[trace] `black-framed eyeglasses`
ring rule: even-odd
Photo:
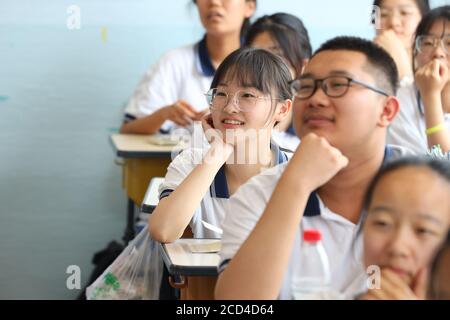
[[[290,84],[293,95],[300,99],[307,99],[314,95],[317,90],[319,86],[327,96],[334,98],[338,98],[344,96],[348,91],[351,85],[351,83],[355,83],[380,94],[388,97],[390,95],[383,90],[366,83],[356,80],[346,76],[330,76],[323,79],[315,79],[306,77],[304,78],[296,79],[290,82]]]
[[[211,109],[218,110],[225,108],[229,103],[229,99],[233,99],[233,103],[237,106],[238,110],[242,112],[248,112],[254,108],[258,100],[281,100],[277,98],[272,98],[265,96],[259,96],[255,93],[250,90],[239,90],[232,94],[228,93],[223,89],[215,88],[211,88],[205,95],[209,104]]]
[[[450,35],[445,36],[440,38],[434,36],[428,35],[422,35],[417,37],[415,45],[416,50],[420,53],[429,53],[433,51],[439,44],[446,54],[450,54]]]

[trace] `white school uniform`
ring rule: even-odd
[[[411,84],[400,88],[397,95],[400,102],[400,109],[389,128],[387,138],[387,143],[390,144],[402,146],[412,150],[417,154],[425,154],[429,148],[428,147],[426,132],[426,125],[424,113],[424,107],[415,85]],[[444,116],[445,124],[450,131],[450,114],[447,112]]]
[[[321,230],[323,246],[329,258],[331,274],[331,289],[345,299],[351,299],[364,292],[366,275],[362,262],[362,237],[356,237],[360,224],[355,224],[327,208],[315,192],[310,195],[296,236],[290,260],[284,278],[282,288],[279,294],[280,299],[292,299],[291,285],[294,274],[302,274],[299,268],[300,250],[302,241],[300,237],[303,230],[311,228]],[[264,173],[253,178],[238,190],[229,201],[229,208],[222,225],[224,231],[222,240],[220,272],[222,272],[252,231],[260,218],[277,184],[287,165],[286,163],[268,170]],[[388,146],[386,150],[385,161],[398,158],[413,153],[398,146]],[[270,263],[270,256],[266,263]]]
[[[125,115],[124,122],[126,122],[152,114],[161,108],[172,104],[181,99],[191,104],[195,110],[200,111],[209,108],[204,94],[209,90],[215,71],[206,46],[206,38],[203,38],[200,42],[172,50],[163,55],[145,74],[132,97],[131,97],[125,110]],[[175,127],[174,123],[168,120],[163,123],[161,130],[166,132]]]
[[[227,204],[230,197],[224,167],[223,165],[215,176],[214,180],[209,189],[203,197],[199,206],[196,210],[190,224],[194,238],[221,238],[219,234],[203,227],[202,220],[220,228],[227,209]],[[165,197],[169,196],[182,182],[202,160],[207,150],[190,148],[185,150],[174,159],[169,166],[164,181],[159,187],[160,200]],[[271,148],[275,154],[275,166],[287,161],[288,157],[276,144],[272,144]]]

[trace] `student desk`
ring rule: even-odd
[[[164,180],[164,178],[160,177],[153,177],[150,182],[146,192],[141,206],[141,212],[151,214],[159,202],[159,195],[158,193],[159,187]]]
[[[181,288],[181,300],[214,300],[214,290],[218,274],[218,268],[220,260],[218,253],[195,253],[191,251],[207,249],[212,246],[220,246],[220,239],[179,239],[174,242],[167,244],[161,244],[161,253],[165,264],[171,275],[177,275],[183,278],[185,281],[177,286]]]
[[[165,176],[167,168],[171,160],[171,154],[176,148],[180,150],[180,146],[163,146],[152,144],[149,140],[149,135],[121,134],[114,134],[109,138],[116,152],[117,157],[123,158],[122,166],[123,170],[122,186],[126,191],[128,199],[127,222],[124,238],[126,242],[134,238],[134,209],[135,205],[140,206],[142,202],[150,180],[152,177]]]

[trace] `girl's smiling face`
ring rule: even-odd
[[[269,95],[262,92],[254,87],[238,85],[236,80],[229,81],[220,82],[215,93],[215,97],[211,106],[211,112],[214,127],[222,132],[223,137],[226,137],[227,132],[234,132],[231,130],[242,130],[249,133],[252,129],[257,136],[259,134],[259,130],[264,129],[268,130],[266,134],[269,138],[276,121],[281,121],[286,115],[290,108],[287,104],[290,102],[281,101],[276,94]]]
[[[450,187],[449,183],[429,168],[417,166],[406,166],[385,174],[379,181],[374,190],[372,199],[369,205],[367,219],[364,226],[364,261],[366,266],[376,265],[382,268],[387,268],[400,275],[408,285],[412,284],[418,272],[423,268],[427,268],[437,249],[447,233],[450,221]]]

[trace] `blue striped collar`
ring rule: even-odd
[[[198,55],[198,61],[197,65],[198,69],[198,72],[204,76],[209,77],[214,76],[216,70],[215,69],[212,63],[206,44],[206,35],[205,35],[202,40],[197,43],[196,46],[196,52]]]

